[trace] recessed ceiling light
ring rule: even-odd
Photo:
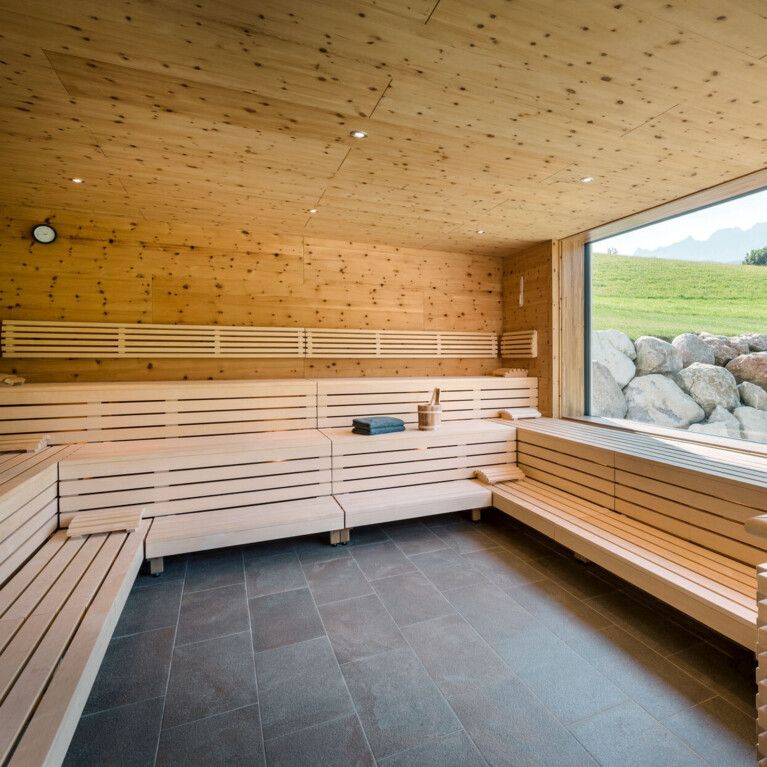
[[[75,183],[83,183],[84,180],[81,178],[74,178],[71,180]]]
[[[484,234],[485,232],[485,230],[476,230],[476,233],[479,234]]]
[[[366,138],[369,136],[366,132],[358,130],[350,131],[350,135],[355,138],[361,139]]]
[[[314,213],[318,212],[318,209],[314,208],[310,209],[309,208],[308,212],[313,214]]]
[[[583,183],[589,183],[595,180],[594,179],[593,177],[584,177],[579,180]]]

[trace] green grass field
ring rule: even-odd
[[[598,331],[613,328],[624,331],[633,339],[641,335],[671,336],[701,330],[716,334],[731,335],[748,332],[767,333],[767,266],[750,266],[599,254],[592,255],[593,294],[593,328]]]

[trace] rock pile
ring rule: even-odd
[[[625,334],[617,330],[592,332],[592,415],[636,420],[660,425],[687,429],[692,432],[767,442],[767,334],[747,334],[731,337],[699,332],[679,335],[670,342],[651,336],[642,336],[634,342]]]

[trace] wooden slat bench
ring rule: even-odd
[[[85,446],[60,463],[60,505],[64,525],[80,511],[119,507],[125,511],[143,508],[145,516],[158,518],[147,538],[147,557],[153,561],[153,572],[161,570],[161,556],[293,535],[343,530],[343,513],[331,498],[331,442],[316,429],[258,434],[159,440],[149,442],[126,442]]]
[[[50,444],[117,441],[248,433],[282,430],[316,428],[316,383],[311,380],[200,381],[57,384],[30,384],[4,389],[0,393],[0,435],[21,435],[43,431],[50,436]]]
[[[493,505],[741,644],[753,649],[756,639],[756,565],[767,559],[766,543],[744,529],[744,523],[767,505],[767,461],[761,458],[652,436],[624,433],[572,422],[543,419],[517,424],[519,465],[528,479],[494,486]]]
[[[508,378],[493,376],[467,377],[452,377],[407,378],[403,377],[339,379],[321,379],[317,380],[318,429],[350,427],[352,419],[362,416],[383,415],[401,418],[407,424],[417,424],[417,405],[428,402],[434,388],[440,388],[443,410],[442,421],[474,420],[497,416],[500,409],[515,407],[537,406],[538,378]]]
[[[36,453],[14,453],[0,454],[0,585],[58,528],[58,462],[77,449],[71,446],[58,446],[44,449]]]
[[[71,539],[62,531],[56,532],[0,590],[0,764],[15,767],[38,767],[61,764],[114,629],[144,556],[143,543],[149,523],[144,521],[135,533],[113,532]]]
[[[333,450],[333,495],[344,510],[347,528],[374,523],[455,511],[480,509],[491,504],[492,494],[489,486],[471,478],[476,467],[513,463],[515,459],[515,429],[480,420],[447,423],[438,431],[424,432],[412,427],[403,432],[371,436],[355,435],[348,429],[327,429],[322,431],[331,439]]]

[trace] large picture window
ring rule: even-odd
[[[590,362],[587,411],[590,415],[684,429],[691,432],[767,443],[767,189],[592,243],[587,261],[590,268]]]

